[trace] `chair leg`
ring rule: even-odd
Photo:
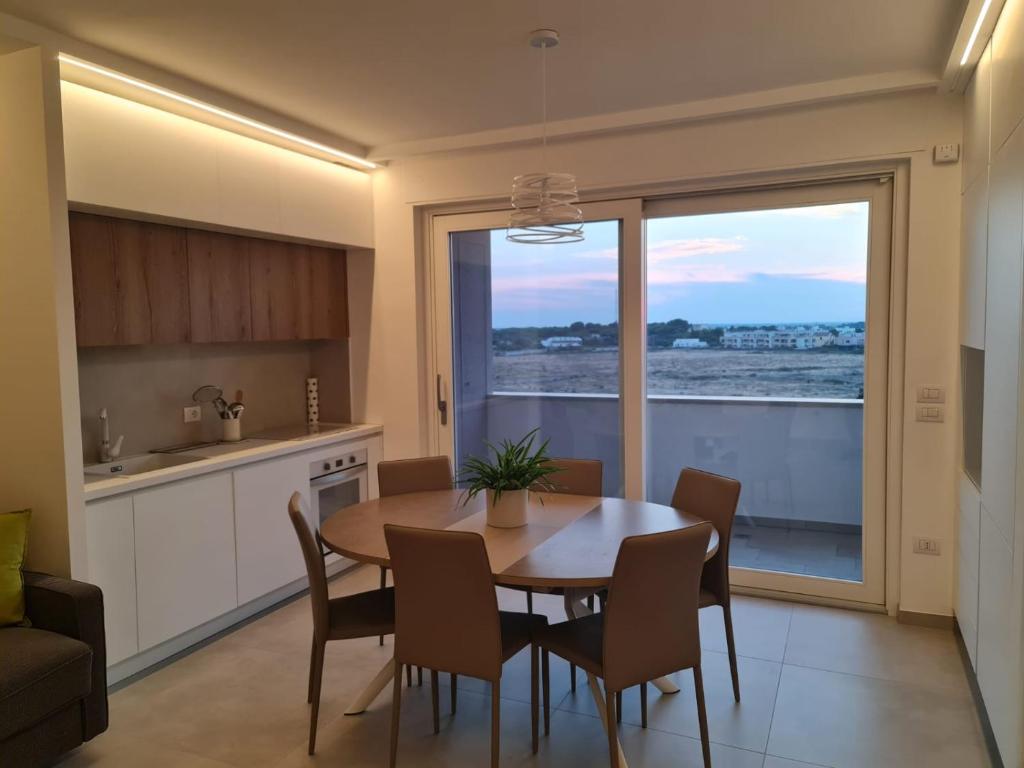
[[[453,673],[451,677],[450,695],[451,701],[451,713],[453,717],[456,714],[457,702],[457,675]]]
[[[532,588],[527,588],[526,594],[528,613],[532,615],[533,613],[533,597]]]
[[[640,683],[641,724],[642,728],[646,729],[648,725],[647,691],[647,681]]]
[[[437,670],[430,670],[431,680],[431,693],[433,721],[433,727],[435,735],[439,733],[439,697],[438,674]]]
[[[318,713],[320,700],[322,676],[325,652],[325,643],[314,643],[313,674],[313,688],[311,698],[312,708],[310,716],[310,728],[308,750],[309,755],[314,755],[317,730]]]
[[[703,759],[705,768],[711,768],[711,760],[709,738],[701,668],[698,663],[693,669],[700,733],[702,745]]]
[[[395,768],[397,757],[402,685],[401,676],[401,670],[397,669],[394,677],[390,742],[390,768]]]
[[[538,700],[539,676],[539,650],[537,644],[531,644],[531,727],[532,749],[533,754],[538,753],[539,743],[538,733],[539,727],[539,704]]]
[[[570,680],[571,690],[574,694],[576,691],[576,682],[577,684],[576,675],[576,667],[574,664],[570,664]]]
[[[619,754],[617,738],[616,711],[616,694],[610,691],[606,690],[605,696],[606,716],[606,728],[608,739],[611,768],[619,768]]]
[[[620,691],[616,693],[616,723],[622,723],[622,692]]]
[[[309,676],[307,696],[307,703],[312,703],[313,697],[314,674],[316,654],[316,649],[317,645],[315,636],[312,641],[309,668]]]
[[[543,699],[544,732],[546,736],[550,734],[550,689],[549,666],[549,652],[545,648],[542,653],[542,677]]]
[[[422,688],[423,680],[423,671],[422,667],[417,666],[417,685]]]
[[[736,702],[740,703],[740,691],[737,658],[731,612],[731,607],[727,601],[722,607],[731,673],[734,696]]]
[[[492,683],[491,751],[491,764],[492,768],[499,768],[500,742],[500,679]]]
[[[385,590],[387,582],[386,569],[384,566],[380,566],[380,590]],[[379,645],[383,647],[384,641],[384,635],[379,635]]]

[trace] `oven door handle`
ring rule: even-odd
[[[366,466],[362,465],[323,475],[310,480],[310,485],[311,489],[315,489],[334,485],[354,479],[367,472]]]

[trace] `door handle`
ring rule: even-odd
[[[441,374],[438,374],[436,380],[436,388],[437,408],[440,413],[441,425],[443,426],[447,425],[448,407],[448,403],[444,396],[442,378]]]

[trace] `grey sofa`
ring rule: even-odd
[[[26,768],[53,764],[63,755],[106,729],[108,722],[105,649],[102,592],[93,585],[36,573],[25,572],[26,611],[32,627],[0,627],[0,766]]]

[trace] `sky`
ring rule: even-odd
[[[647,220],[648,321],[655,322],[681,318],[697,324],[767,324],[864,321],[865,313],[868,222],[869,203],[857,202],[807,207],[698,215]],[[586,223],[584,242],[544,246],[509,243],[503,229],[491,232],[492,278],[492,327],[562,326],[577,321],[607,323],[617,320],[618,262],[618,222]]]

